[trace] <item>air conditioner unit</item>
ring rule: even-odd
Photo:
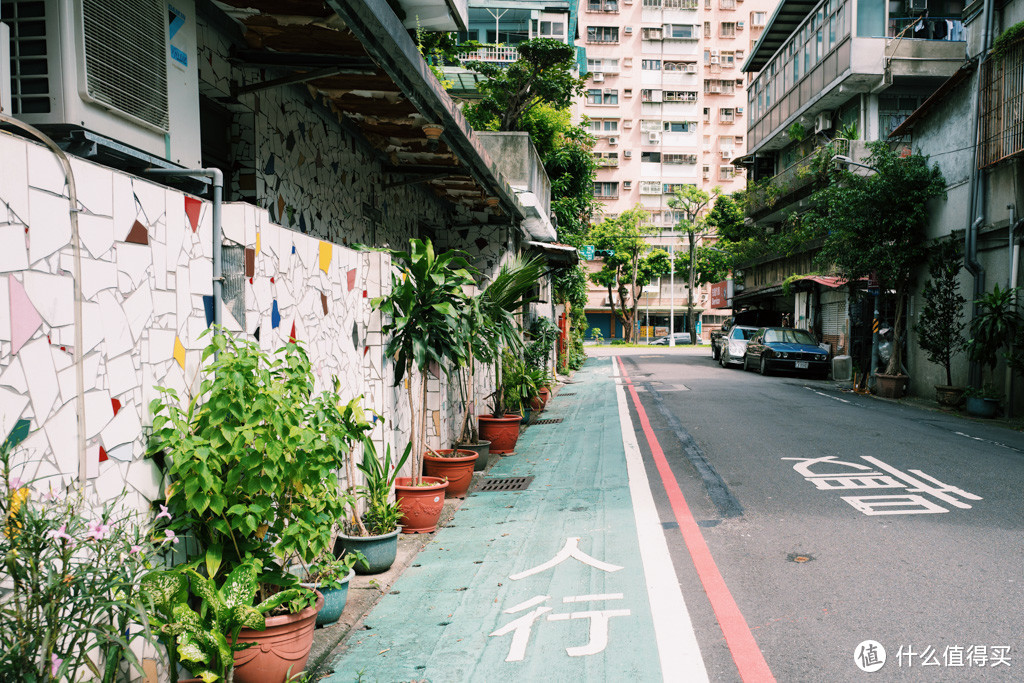
[[[733,150],[724,149],[720,151],[720,155],[723,160],[731,159],[733,155]]]
[[[711,55],[710,58],[710,64],[719,64],[720,62],[720,57],[717,55]]]
[[[737,115],[743,115],[743,111],[744,111],[743,107],[737,107],[736,110],[735,109]]]
[[[624,34],[627,35],[632,35],[633,33],[633,27],[631,26],[625,26],[624,29]]]
[[[626,129],[631,129],[633,126],[633,120],[629,119],[627,119],[623,121],[623,128]]]
[[[608,138],[608,141],[609,145],[617,145],[619,141],[618,137],[613,136]]]
[[[4,14],[18,17],[10,24],[13,83],[11,112],[22,121],[54,132],[66,140],[69,129],[87,131],[187,168],[201,165],[195,0],[175,0],[173,6],[159,0],[55,0],[47,3],[15,0],[4,3]]]
[[[928,9],[927,0],[907,0],[905,6],[907,12],[916,15],[922,13]]]
[[[598,83],[603,82],[604,80],[604,74],[601,72],[597,72],[593,73],[593,82]]]
[[[736,29],[739,30],[743,30],[744,28],[744,23],[743,21],[740,21],[736,22]]]
[[[648,139],[650,143],[656,144],[661,142],[661,132],[653,131],[648,134]]]
[[[632,157],[632,150],[624,150],[623,153],[624,158],[628,159]]]
[[[815,119],[815,133],[821,132],[832,128],[832,113],[829,111],[825,111],[818,113]]]

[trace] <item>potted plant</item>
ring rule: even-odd
[[[352,505],[352,516],[338,535],[334,550],[335,556],[340,557],[347,552],[359,552],[366,562],[356,564],[354,569],[357,574],[375,574],[383,572],[391,567],[397,557],[397,537],[400,531],[399,522],[402,512],[399,502],[391,500],[391,493],[399,472],[410,456],[411,444],[407,444],[402,456],[396,463],[392,464],[390,444],[386,450],[383,462],[378,459],[373,443],[367,438],[364,443],[364,457],[358,468],[363,473],[365,484],[357,489],[360,496],[365,502],[365,511],[361,516]]]
[[[452,250],[436,256],[431,241],[412,238],[409,252],[388,250],[398,271],[392,273],[390,293],[372,300],[372,306],[390,318],[381,331],[390,336],[384,352],[396,362],[395,380],[396,386],[405,378],[411,410],[412,476],[396,479],[396,492],[404,513],[401,523],[405,533],[422,533],[434,531],[443,506],[445,480],[422,475],[423,455],[426,448],[427,380],[424,373],[432,363],[447,374],[449,362],[460,364],[466,360],[465,325],[463,314],[467,297],[464,288],[475,285],[473,270],[460,251]],[[419,407],[413,395],[412,377],[415,370],[421,377]]]
[[[474,299],[473,304],[468,310],[467,338],[473,345],[474,353],[469,355],[470,369],[474,368],[476,362],[493,364],[495,371],[495,390],[492,395],[493,407],[490,415],[480,415],[474,426],[471,413],[475,405],[471,395],[466,402],[462,433],[458,448],[471,447],[469,441],[490,441],[489,452],[499,454],[511,452],[518,437],[520,414],[506,415],[509,410],[506,399],[502,374],[502,354],[504,349],[518,350],[523,346],[516,312],[532,299],[529,295],[544,272],[544,262],[541,257],[527,258],[517,256],[503,264],[498,274]],[[470,373],[469,384],[474,380]]]
[[[342,453],[356,437],[339,417],[337,392],[313,393],[315,379],[307,356],[299,344],[290,343],[272,355],[263,352],[256,343],[216,331],[202,356],[207,362],[198,391],[183,406],[174,390],[160,388],[161,396],[151,403],[154,423],[149,453],[162,466],[168,479],[167,505],[174,518],[172,529],[195,539],[200,549],[198,557],[185,558],[211,582],[232,574],[241,564],[255,568],[257,601],[262,605],[276,593],[294,586],[296,580],[280,567],[283,559],[297,556],[307,564],[331,547],[333,530],[350,502],[335,474],[342,465]],[[282,604],[289,613],[274,617],[273,629],[267,624],[267,642],[245,652],[246,671],[236,674],[237,681],[274,681],[269,672],[288,669],[307,656],[312,643],[312,601],[289,600]],[[259,629],[250,629],[245,639],[262,639]],[[291,633],[281,645],[277,632]],[[299,647],[292,641],[301,635]]]
[[[993,417],[998,407],[999,399],[991,384],[991,376],[994,372],[1002,350],[1014,339],[1024,322],[1018,310],[1016,300],[1017,288],[1001,289],[997,283],[991,292],[987,293],[975,302],[978,311],[970,324],[970,339],[967,344],[967,351],[971,360],[981,365],[981,387],[974,386],[967,397],[966,406],[968,414],[980,417]],[[985,368],[989,368],[989,380],[985,378]]]
[[[925,284],[922,295],[923,301],[919,321],[915,326],[919,345],[926,353],[929,360],[945,369],[946,385],[935,385],[937,402],[943,407],[954,407],[960,404],[964,394],[964,386],[953,386],[951,368],[953,356],[965,348],[963,310],[966,300],[960,293],[958,277],[963,261],[960,243],[952,238],[940,243],[932,253],[929,263],[929,279]]]
[[[366,559],[360,551],[348,551],[339,559],[329,552],[307,567],[300,564],[291,568],[292,573],[299,576],[301,587],[319,592],[323,597],[324,604],[316,616],[316,626],[321,627],[335,623],[340,619],[346,603],[350,579],[355,573],[354,566],[369,566]]]
[[[200,574],[190,565],[180,565],[169,570],[154,570],[145,575],[140,582],[140,591],[148,608],[149,623],[166,646],[171,665],[172,680],[176,680],[177,665],[183,666],[199,681],[284,681],[290,669],[294,674],[303,670],[309,650],[295,658],[274,661],[262,660],[241,653],[252,650],[259,643],[251,634],[264,633],[270,638],[292,640],[312,637],[316,614],[323,602],[322,596],[300,587],[280,591],[256,604],[261,561],[256,558],[240,562],[219,583]],[[281,608],[302,615],[299,620],[268,616]]]

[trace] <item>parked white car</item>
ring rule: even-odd
[[[733,326],[725,337],[720,340],[719,362],[724,369],[731,364],[743,364],[748,340],[756,333],[759,328],[747,326]]]

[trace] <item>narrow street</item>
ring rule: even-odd
[[[868,675],[854,661],[863,641],[877,641],[887,652],[877,680],[1018,680],[1024,551],[1019,541],[1024,520],[1018,494],[1024,462],[1024,436],[991,425],[841,391],[832,383],[722,369],[703,352],[638,350],[589,360],[543,416],[560,422],[528,426],[514,455],[502,458],[489,477],[534,476],[524,492],[471,493],[450,526],[442,529],[352,637],[328,680],[418,680],[857,681]],[[880,651],[872,649],[860,659],[868,669]],[[410,613],[427,628],[405,629]]]

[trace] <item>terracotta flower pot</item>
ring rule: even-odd
[[[255,642],[253,646],[234,654],[235,667],[234,680],[238,683],[283,683],[288,677],[303,671],[311,650],[317,615],[324,604],[324,596],[318,592],[316,606],[309,607],[296,614],[267,617],[265,631],[242,629],[236,642]]]
[[[399,520],[403,533],[429,533],[435,531],[444,503],[444,492],[448,484],[447,480],[430,477],[423,477],[423,486],[414,486],[412,477],[398,477],[395,484],[396,497],[401,506],[403,515]]]
[[[482,415],[478,417],[479,431],[481,438],[491,440],[490,452],[496,454],[505,454],[513,452],[519,435],[519,426],[521,422],[521,416],[517,414],[508,414],[500,418]]]
[[[939,385],[935,385],[937,403],[941,406],[949,408],[955,408],[962,402],[965,391],[965,387]]]
[[[473,450],[440,449],[435,452],[441,456],[454,456],[452,457],[438,457],[430,453],[424,454],[424,474],[431,477],[447,478],[446,496],[456,498],[464,498],[471,484],[475,463],[479,455]]]
[[[894,375],[888,375],[880,373],[876,375],[876,392],[879,397],[896,399],[903,397],[908,377],[902,374]]]

